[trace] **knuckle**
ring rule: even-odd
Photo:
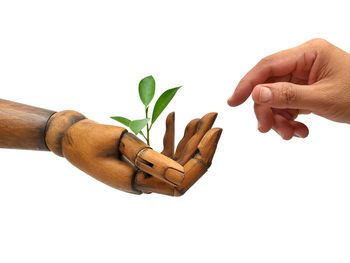
[[[289,105],[296,101],[297,97],[296,91],[291,84],[287,83],[284,83],[279,91],[279,97],[282,103]]]
[[[314,38],[307,42],[308,43],[313,46],[316,47],[326,47],[330,45],[331,45],[328,41],[322,38]]]
[[[273,60],[273,56],[269,55],[271,56],[267,56],[263,58],[259,61],[258,65],[265,65],[270,64]]]

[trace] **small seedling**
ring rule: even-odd
[[[156,102],[154,106],[151,119],[149,116],[149,106],[154,96],[155,92],[155,81],[153,76],[149,76],[142,79],[139,84],[139,95],[142,102],[145,108],[145,119],[131,120],[120,116],[116,116],[110,117],[117,121],[130,128],[135,135],[139,134],[143,136],[149,146],[150,144],[150,131],[153,125],[157,119],[173,98],[178,90],[181,86],[175,88],[169,89],[162,93]],[[145,133],[142,131],[145,127],[146,129]]]

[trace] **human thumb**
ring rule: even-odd
[[[259,104],[269,105],[274,108],[278,108],[305,109],[310,109],[317,99],[315,92],[313,92],[313,87],[310,85],[299,85],[287,82],[277,82],[279,83],[262,84],[255,86],[252,93],[252,97],[255,102]]]

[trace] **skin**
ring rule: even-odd
[[[294,136],[304,138],[308,136],[309,131],[306,125],[295,120],[299,114],[306,114],[313,113],[333,121],[345,123],[350,123],[350,54],[322,39],[313,39],[297,47],[282,51],[264,58],[245,75],[238,84],[233,94],[228,100],[229,106],[237,106],[245,102],[251,94],[254,101],[254,109],[258,124],[258,131],[265,133],[272,129],[276,131],[283,139],[288,140]]]

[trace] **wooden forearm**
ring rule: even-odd
[[[53,111],[35,107],[10,101],[6,100],[0,99],[0,148],[24,149],[33,150],[48,150],[45,141],[45,131],[47,122],[49,119],[55,112]]]
[[[4,148],[51,151],[60,156],[63,156],[61,145],[62,138],[68,128],[75,123],[86,118],[84,115],[74,111],[65,111],[57,112],[6,100],[0,99],[0,148]]]

